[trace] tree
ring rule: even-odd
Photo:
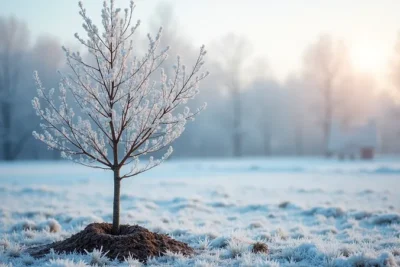
[[[304,131],[306,127],[305,124],[307,120],[306,107],[309,103],[309,97],[304,89],[304,82],[301,78],[296,75],[291,74],[286,80],[285,84],[289,91],[289,103],[290,104],[286,105],[287,113],[291,114],[292,127],[294,146],[294,151],[297,156],[302,156],[304,153]]]
[[[0,136],[3,158],[6,160],[12,160],[16,158],[22,149],[29,136],[27,133],[19,135],[14,131],[16,128],[13,121],[17,120],[15,109],[18,98],[17,95],[17,90],[21,77],[21,63],[28,47],[29,33],[28,29],[25,23],[19,21],[13,17],[7,18],[9,19],[0,18],[0,36],[3,36],[0,40],[0,126]],[[17,130],[21,133],[21,128]]]
[[[255,124],[252,128],[259,130],[262,136],[263,156],[272,156],[272,144],[273,138],[274,122],[279,111],[278,107],[279,103],[276,98],[277,94],[275,90],[277,86],[268,75],[271,72],[265,59],[261,58],[258,58],[253,61],[253,65],[249,75],[254,75],[249,79],[253,81],[253,83],[246,91],[253,89],[255,94],[253,99],[251,100],[247,109],[251,110],[255,110],[257,114],[246,114],[251,116],[244,120],[250,120],[254,115]]]
[[[337,85],[342,77],[343,73],[347,71],[349,57],[348,59],[346,48],[342,42],[335,41],[332,37],[325,35],[319,37],[317,42],[311,45],[306,52],[304,57],[305,73],[306,79],[310,81],[320,92],[322,103],[321,122],[323,134],[323,148],[325,155],[329,155],[329,147],[328,149],[331,129],[337,105],[337,97],[339,94]]]
[[[255,152],[265,156],[271,156],[273,152],[273,141],[276,136],[274,136],[278,128],[276,124],[280,120],[281,112],[280,108],[282,103],[280,95],[281,87],[273,81],[265,77],[260,76],[255,79],[252,84],[249,84],[241,95],[244,110],[252,110],[244,113],[243,127],[246,129],[253,129],[246,133],[244,140],[246,144],[245,150],[249,151],[249,147],[253,146],[253,150],[256,149],[253,153]]]
[[[390,77],[389,77],[395,90],[396,90],[395,93],[400,92],[400,33],[399,31],[397,38],[392,57],[390,64]],[[399,94],[395,94],[397,99],[398,97],[399,99]]]
[[[390,62],[389,67],[389,80],[391,83],[389,86],[390,89],[386,92],[381,94],[380,99],[380,117],[378,121],[380,122],[381,134],[382,135],[381,142],[382,152],[387,153],[393,153],[397,144],[397,150],[399,144],[398,140],[400,135],[400,128],[398,124],[398,119],[400,116],[400,32],[398,32],[396,41]],[[396,123],[392,123],[395,121]]]
[[[226,86],[231,97],[232,109],[232,125],[233,133],[232,137],[233,151],[233,156],[238,157],[242,156],[242,141],[243,137],[242,124],[242,118],[243,114],[242,108],[241,93],[243,85],[243,79],[242,74],[246,59],[249,55],[250,46],[246,39],[237,36],[233,34],[229,34],[223,38],[219,48],[220,60],[220,64],[224,72]]]
[[[160,66],[166,60],[168,48],[158,52],[157,48],[161,37],[161,28],[154,39],[148,34],[148,49],[144,56],[133,55],[135,47],[131,38],[140,24],[139,20],[135,25],[131,24],[134,7],[133,1],[125,11],[115,7],[114,0],[108,4],[104,2],[102,13],[102,24],[104,31],[100,33],[98,27],[94,25],[80,2],[80,14],[84,21],[83,27],[89,38],[85,40],[75,33],[77,40],[87,48],[94,64],[84,60],[78,52],[73,52],[63,47],[71,74],[63,75],[59,87],[59,97],[57,102],[53,97],[55,89],[45,90],[36,72],[34,76],[36,82],[38,94],[32,102],[37,114],[44,121],[41,125],[43,133],[32,132],[35,137],[46,144],[49,148],[61,151],[62,157],[87,166],[113,171],[114,183],[113,222],[112,232],[117,235],[119,231],[120,197],[121,180],[140,174],[157,166],[170,156],[172,152],[171,144],[184,131],[186,122],[200,112],[204,106],[192,113],[188,107],[181,108],[198,93],[198,84],[209,74],[201,72],[206,52],[203,45],[193,67],[189,69],[182,65],[179,56],[174,67],[174,74],[169,80]],[[145,165],[140,165],[140,161],[146,155],[168,148],[163,157],[156,160],[150,157]],[[70,95],[80,111],[75,114],[67,99]],[[158,69],[162,73],[158,82],[153,80],[154,74]],[[122,173],[121,167],[131,164],[130,170]],[[42,111],[41,102],[49,106]]]

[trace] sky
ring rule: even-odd
[[[350,53],[354,63],[361,71],[368,72],[381,78],[386,76],[386,70],[400,27],[400,20],[398,14],[400,10],[400,0],[249,0],[243,1],[229,0],[137,0],[136,18],[142,20],[143,30],[149,24],[157,6],[162,2],[170,3],[174,8],[180,30],[197,45],[205,44],[209,45],[230,33],[234,33],[247,39],[251,44],[254,55],[265,57],[274,76],[283,80],[287,75],[300,70],[304,51],[309,44],[316,41],[319,34],[330,34],[336,38],[344,41],[350,49]],[[79,18],[77,0],[0,0],[1,4],[0,15],[13,15],[25,20],[28,24],[34,37],[45,33],[54,35],[59,37],[63,44],[73,44],[74,40],[73,36],[75,32],[82,33],[81,26],[82,22]],[[82,0],[84,5],[95,22],[100,22],[100,10],[103,2],[99,0]],[[129,0],[116,0],[118,6],[125,7],[129,5]]]

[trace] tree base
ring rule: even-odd
[[[84,230],[76,234],[65,240],[42,246],[30,248],[26,251],[34,257],[42,257],[48,253],[53,248],[55,252],[62,253],[86,253],[85,250],[89,252],[102,248],[102,252],[108,252],[106,256],[111,259],[117,258],[121,261],[130,256],[142,262],[146,262],[149,257],[155,257],[164,255],[167,250],[176,253],[180,253],[186,256],[192,255],[195,252],[185,243],[174,240],[167,235],[154,233],[144,228],[137,225],[132,226],[128,225],[121,225],[119,235],[111,235],[112,228],[112,224],[102,223],[91,223]]]

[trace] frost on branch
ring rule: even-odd
[[[134,45],[131,38],[141,22],[132,23],[132,16],[135,6],[131,1],[129,8],[123,10],[115,8],[113,0],[108,5],[105,1],[102,10],[102,31],[97,27],[88,16],[81,2],[79,4],[84,29],[87,35],[86,39],[75,33],[76,39],[86,48],[93,61],[86,61],[79,52],[73,52],[63,47],[71,73],[62,75],[57,94],[54,89],[48,90],[43,86],[37,73],[34,74],[38,95],[32,102],[37,114],[42,120],[42,133],[33,132],[34,137],[45,143],[51,149],[59,150],[63,157],[91,167],[116,170],[127,164],[131,166],[129,173],[121,175],[121,178],[127,178],[155,167],[172,154],[171,143],[183,133],[187,121],[193,119],[205,106],[193,111],[184,105],[198,94],[198,84],[209,74],[201,72],[206,52],[203,45],[200,50],[197,60],[191,68],[183,66],[179,57],[173,68],[173,75],[168,78],[161,66],[167,58],[168,48],[158,50],[162,29],[154,36],[148,35],[148,48],[143,56],[135,55]],[[156,159],[150,158],[146,164],[140,164],[140,159],[144,156],[163,149],[170,147],[162,158]],[[71,102],[80,110],[74,112]],[[160,77],[156,81],[153,77]],[[160,75],[156,75],[158,69]]]

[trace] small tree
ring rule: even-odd
[[[131,38],[141,21],[131,26],[134,3],[130,2],[130,7],[122,11],[114,5],[114,0],[110,0],[108,5],[105,0],[102,11],[102,19],[103,33],[94,25],[79,1],[80,14],[84,21],[83,27],[89,38],[85,40],[75,33],[77,40],[88,49],[91,59],[85,61],[79,52],[72,52],[64,47],[67,63],[71,71],[69,75],[63,75],[59,87],[58,101],[53,99],[54,89],[45,90],[36,72],[34,76],[37,87],[38,97],[33,98],[33,106],[37,114],[44,121],[41,125],[43,134],[33,132],[34,136],[46,144],[49,148],[61,151],[62,157],[90,167],[112,170],[114,174],[113,234],[119,234],[120,196],[121,180],[134,176],[157,166],[172,154],[171,144],[184,131],[187,120],[192,119],[204,106],[192,113],[188,107],[179,108],[195,97],[198,92],[198,83],[208,75],[200,72],[206,52],[203,45],[193,67],[189,70],[182,65],[178,56],[172,79],[168,79],[160,65],[166,60],[168,48],[157,53],[157,47],[160,41],[161,29],[154,39],[148,34],[149,48],[142,58],[133,55],[135,47]],[[162,158],[155,160],[151,156],[146,164],[140,164],[140,160],[143,156],[163,149],[169,147]],[[79,114],[75,114],[69,103],[69,96],[79,108]],[[154,81],[154,72],[160,68],[161,76],[158,82]],[[132,165],[129,171],[121,174],[121,168],[128,164]],[[41,101],[47,105],[45,109],[41,109]]]

